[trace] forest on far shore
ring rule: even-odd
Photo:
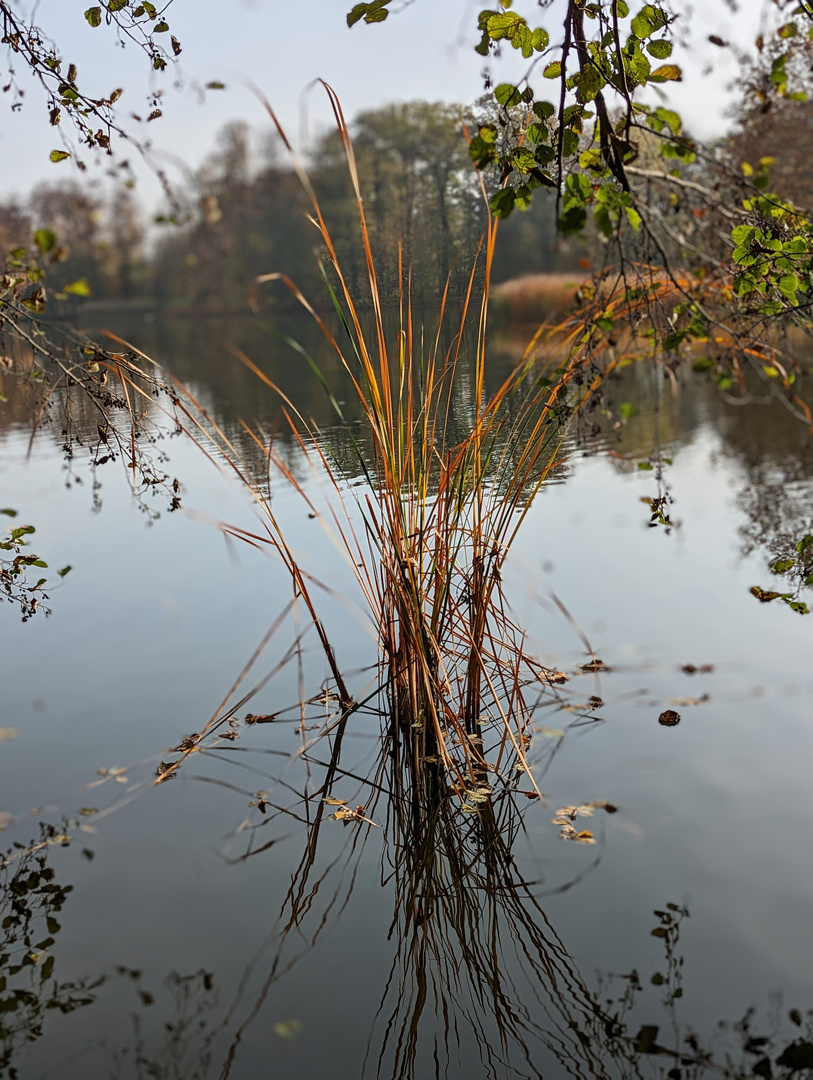
[[[28,195],[0,202],[0,246],[6,252],[27,245],[37,229],[49,229],[57,240],[48,273],[48,290],[56,294],[67,282],[86,281],[86,294],[94,299],[225,311],[245,309],[255,277],[272,272],[286,273],[309,299],[326,300],[318,233],[307,217],[308,201],[284,148],[276,135],[260,140],[246,123],[238,122],[224,126],[209,157],[172,195],[173,205],[150,222],[132,184],[91,184],[68,178],[40,185]],[[489,102],[484,99],[470,107],[418,101],[389,105],[359,114],[351,126],[354,148],[383,297],[397,298],[400,258],[417,304],[437,300],[448,279],[452,297],[463,296],[487,215],[480,174],[472,167],[465,135],[489,118]],[[543,188],[525,213],[516,213],[501,223],[492,271],[493,284],[534,273],[571,273],[601,260],[600,241],[593,230],[576,239],[557,236],[555,192]],[[772,180],[777,191],[804,204],[810,201],[808,157],[811,104],[786,98],[768,116],[745,110],[735,117],[731,136],[708,150],[733,163],[768,148],[776,157]],[[366,274],[352,182],[339,136],[334,131],[317,138],[307,158],[307,169],[336,244],[344,271],[356,295],[362,295]],[[291,300],[283,286],[276,285],[262,299]]]

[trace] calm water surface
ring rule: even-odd
[[[790,541],[813,531],[813,458],[810,436],[776,406],[730,406],[704,377],[686,371],[674,387],[637,368],[610,388],[611,398],[638,410],[620,428],[601,415],[535,502],[506,567],[506,592],[541,662],[571,674],[560,711],[542,710],[533,740],[545,801],[527,801],[521,827],[489,882],[454,875],[473,861],[463,839],[456,855],[438,832],[435,869],[413,865],[414,847],[393,845],[386,796],[374,803],[376,827],[315,820],[318,798],[305,810],[296,793],[320,786],[320,766],[298,760],[300,687],[315,699],[329,673],[312,640],[236,713],[278,713],[278,722],[237,728],[239,739],[190,758],[173,781],[153,786],[156,770],[183,738],[205,726],[290,598],[290,586],[278,561],[223,538],[217,521],[257,527],[247,494],[167,426],[155,448],[182,483],[182,510],[152,519],[135,505],[118,462],[99,466],[96,510],[90,468],[80,451],[66,470],[58,431],[43,430],[33,441],[13,400],[0,407],[0,502],[37,527],[35,550],[52,565],[74,568],[50,597],[51,616],[22,624],[9,603],[2,606],[2,727],[17,730],[0,744],[0,811],[15,818],[2,835],[6,848],[37,839],[40,820],[67,826],[71,843],[42,849],[57,884],[74,886],[51,925],[35,911],[26,948],[38,958],[7,982],[31,990],[0,1014],[8,1058],[0,1075],[78,1077],[447,1077],[690,1075],[689,1027],[709,1046],[721,1020],[738,1020],[753,1005],[761,1035],[775,1013],[789,1029],[776,1046],[802,1036],[787,1010],[813,1008],[813,890],[811,765],[813,754],[813,618],[753,598],[750,587],[776,585],[768,566]],[[301,358],[254,326],[174,323],[121,328],[183,379],[231,432],[239,419],[274,421],[274,400],[222,347],[229,339],[247,350],[331,437],[331,413]],[[358,698],[371,689],[377,646],[336,546],[291,487],[272,482],[273,507],[294,546],[327,584],[322,615]],[[361,711],[348,727],[333,793],[354,805],[372,796],[362,783],[379,755],[379,718]],[[561,842],[556,809],[597,800],[618,808],[577,822],[596,836],[592,845]],[[298,630],[289,614],[235,696],[253,688],[283,660]],[[686,909],[677,937],[652,935],[666,904]],[[320,487],[290,440],[285,459],[315,499]],[[673,528],[650,527],[647,499],[665,493]],[[577,674],[589,657],[584,638],[611,671]],[[8,871],[3,916],[20,892],[14,864]],[[678,1055],[650,1054],[645,1030],[658,1025],[657,1043]],[[306,726],[333,704],[311,701]],[[658,723],[667,708],[681,714],[677,727]],[[494,349],[494,378],[511,349]],[[284,809],[278,816],[255,804],[263,798]],[[405,930],[404,910],[419,912]],[[592,694],[605,704],[586,712]]]

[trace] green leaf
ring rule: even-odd
[[[772,573],[777,574],[783,574],[792,569],[795,565],[795,559],[778,559],[772,563],[770,568]]]
[[[672,43],[665,39],[659,39],[654,41],[650,41],[646,47],[648,53],[658,60],[664,60],[671,56],[672,50]]]
[[[682,124],[679,114],[672,110],[662,107],[655,109],[655,116],[668,125],[672,132],[677,135],[681,132]]]
[[[640,231],[642,220],[641,216],[637,210],[632,207],[625,206],[624,211],[630,224],[635,231]]]
[[[635,405],[629,402],[622,402],[619,407],[619,413],[622,419],[628,420],[635,416],[638,411]]]
[[[223,82],[215,80],[206,83],[206,89],[213,90],[223,90],[227,87]]]
[[[72,567],[71,565],[68,565],[57,571],[59,577],[63,578],[71,571]]]
[[[793,610],[800,614],[804,615],[809,614],[809,609],[807,604],[801,601],[797,601],[786,597],[782,597],[785,604]]]
[[[532,46],[534,50],[540,52],[547,48],[549,43],[549,35],[544,29],[540,28],[532,32]]]
[[[70,157],[71,153],[61,150],[52,150],[50,154],[50,161],[53,163],[58,163]]]
[[[82,277],[75,281],[64,286],[62,291],[70,295],[82,297],[88,297],[92,295],[92,290],[86,278]]]
[[[102,17],[101,7],[95,6],[88,9],[84,12],[84,17],[91,27],[97,27],[101,25]]]
[[[735,227],[731,233],[732,238],[737,246],[744,246],[749,243],[755,234],[756,230],[753,226],[741,225]]]
[[[538,101],[534,103],[533,111],[540,120],[547,120],[556,112],[554,105],[548,102],[542,102]]]
[[[546,66],[543,72],[543,77],[550,79],[556,79],[560,77],[562,72],[562,66],[560,61],[554,61]]]
[[[563,132],[562,146],[562,150],[564,157],[568,157],[575,153],[579,145],[579,137],[576,132],[568,128]]]
[[[654,32],[655,26],[646,13],[646,8],[636,15],[631,22],[631,31],[634,36],[640,39],[646,39]]]
[[[491,210],[495,217],[500,218],[504,218],[510,215],[514,208],[516,196],[513,188],[501,188],[491,198],[489,203]]]
[[[18,515],[18,511],[10,508],[0,508],[0,514],[13,518]]]
[[[36,245],[41,255],[45,255],[54,248],[56,241],[56,235],[50,230],[42,227],[35,232],[34,237]]]
[[[796,293],[799,286],[799,278],[793,273],[781,276],[777,283],[780,292],[792,303],[796,304]]]
[[[799,554],[803,554],[809,547],[813,546],[813,535],[807,534],[800,539],[796,546],[796,547]],[[9,511],[3,511],[7,513]]]
[[[169,25],[166,21],[162,20],[155,25],[153,29],[153,33],[161,33],[169,31]]]
[[[697,372],[702,372],[710,370],[714,365],[714,360],[706,356],[696,358],[693,364],[693,370]]]
[[[521,94],[517,87],[511,84],[504,83],[497,86],[494,92],[495,98],[499,104],[505,107],[510,107],[519,104],[521,100]]]

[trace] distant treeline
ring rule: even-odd
[[[133,190],[69,181],[41,185],[25,200],[0,203],[0,252],[29,245],[34,231],[45,228],[54,233],[58,244],[45,284],[52,293],[78,278],[86,278],[93,297],[226,310],[246,309],[255,277],[274,272],[286,273],[312,302],[329,303],[319,234],[307,217],[310,206],[286,151],[270,138],[257,150],[258,136],[241,122],[222,128],[212,153],[199,169],[173,190],[172,204],[150,224]],[[432,303],[449,280],[452,298],[463,295],[487,220],[481,181],[497,182],[476,172],[469,158],[466,136],[485,122],[501,122],[487,98],[470,107],[418,101],[391,105],[359,114],[351,125],[356,164],[382,293],[393,300],[399,293],[399,250],[403,280],[409,278],[415,302]],[[808,161],[813,92],[806,101],[782,98],[760,107],[740,105],[731,137],[706,151],[726,158],[737,174],[743,161],[754,163],[770,154],[772,189],[807,206],[813,199]],[[590,256],[594,265],[601,263],[600,238],[588,229],[585,239],[564,241],[556,235],[556,193],[541,188],[528,211],[501,221],[492,275],[494,284],[528,274],[572,272]],[[366,272],[351,174],[338,134],[330,131],[312,142],[306,166],[340,256],[343,273],[362,302],[366,294]],[[693,220],[683,221],[675,194],[658,211],[671,219],[677,237],[697,226]],[[261,303],[291,303],[290,294],[278,283],[263,288]],[[644,141],[639,144],[636,164],[661,168]],[[797,60],[808,62],[812,43]],[[755,86],[759,71],[747,72]],[[812,85],[807,66],[799,70]]]
[[[47,227],[55,234],[66,261],[55,260],[46,282],[52,291],[82,276],[96,298],[136,299],[226,309],[245,307],[254,277],[271,272],[285,272],[310,298],[326,299],[328,295],[320,268],[321,238],[308,218],[308,201],[285,153],[271,141],[257,154],[249,126],[238,122],[222,129],[211,157],[174,194],[174,205],[159,217],[160,229],[148,230],[144,213],[133,192],[122,187],[112,192],[73,182],[41,185],[26,201],[0,204],[0,246],[5,250],[28,243],[34,230]],[[354,152],[380,280],[385,296],[396,297],[399,284],[399,248],[404,280],[409,276],[415,302],[432,302],[449,279],[453,297],[463,294],[487,219],[480,180],[470,161],[464,132],[481,122],[476,108],[413,101],[362,113],[352,125]],[[339,138],[334,132],[316,140],[306,166],[340,254],[344,275],[363,297],[366,273],[351,176]],[[493,276],[496,282],[528,273],[572,269],[581,250],[563,250],[556,237],[554,197],[535,199],[532,210],[502,223]],[[263,300],[285,301],[282,285],[265,288]]]

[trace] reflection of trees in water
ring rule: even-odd
[[[729,411],[721,418],[724,453],[737,464],[746,480],[737,496],[737,503],[747,519],[740,529],[743,555],[764,552],[774,576],[769,588],[783,593],[789,590],[794,595],[799,595],[807,584],[813,584],[813,545],[803,539],[813,533],[813,437],[774,405]]]

